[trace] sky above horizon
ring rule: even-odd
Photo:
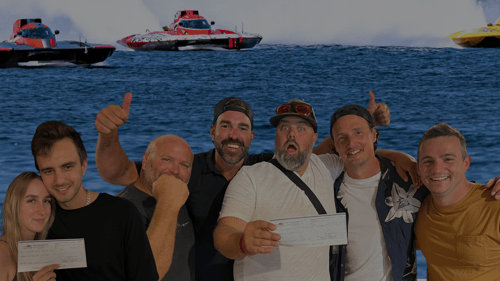
[[[486,0],[477,5],[475,0],[421,0],[417,1],[403,0],[352,0],[348,1],[332,0],[311,0],[307,1],[289,0],[256,0],[252,1],[232,0],[218,0],[209,2],[198,0],[171,1],[153,0],[27,0],[20,1],[10,0],[1,0],[2,4],[0,15],[0,23],[4,28],[0,29],[0,40],[8,39],[12,31],[12,23],[19,18],[39,18],[53,30],[60,30],[59,40],[84,38],[93,43],[113,43],[126,36],[151,30],[160,30],[162,26],[170,24],[176,11],[186,9],[197,9],[207,20],[216,22],[213,28],[228,29],[241,31],[243,23],[245,32],[261,34],[265,39],[261,43],[310,45],[315,44],[374,45],[389,45],[424,47],[440,47],[454,45],[443,37],[457,31],[484,26],[489,22],[495,22],[500,12],[500,1]]]

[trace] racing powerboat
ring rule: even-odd
[[[4,67],[17,66],[19,62],[40,61],[61,61],[79,64],[84,64],[88,65],[103,61],[111,55],[115,49],[113,45],[93,44],[76,41],[57,41],[55,35],[59,34],[58,30],[53,31],[38,18],[36,19],[18,19],[13,26],[13,32],[8,39],[0,43],[0,67]]]
[[[490,23],[485,27],[469,30],[465,30],[454,33],[446,37],[453,40],[455,44],[464,47],[473,47],[492,48],[496,48],[500,47],[500,16],[499,19],[493,24]]]
[[[146,51],[157,50],[170,50],[175,51],[183,48],[189,46],[194,49],[209,49],[213,47],[228,49],[240,49],[251,48],[258,44],[262,39],[261,35],[242,32],[239,33],[227,30],[218,29],[212,30],[210,26],[216,24],[213,22],[209,23],[204,17],[200,16],[198,10],[184,10],[176,12],[173,23],[169,26],[164,26],[162,31],[149,32],[147,29],[145,34],[137,34],[128,36],[116,42],[134,50]]]

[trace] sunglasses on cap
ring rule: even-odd
[[[276,114],[297,113],[304,116],[308,116],[311,115],[312,111],[312,106],[308,104],[291,102],[293,103],[289,103],[281,105],[276,108]]]

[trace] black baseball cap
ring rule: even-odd
[[[276,128],[282,118],[289,116],[295,116],[300,117],[304,119],[310,123],[313,128],[315,133],[317,132],[317,121],[315,116],[314,111],[311,105],[303,101],[297,99],[293,99],[288,102],[284,104],[277,107],[276,110],[276,115],[270,118],[270,123]]]
[[[241,99],[236,97],[229,97],[223,99],[217,103],[214,110],[214,114],[213,125],[215,125],[219,116],[223,113],[227,111],[235,111],[244,113],[250,120],[251,124],[251,128],[253,128],[253,119],[254,115],[252,110],[248,103]]]
[[[332,131],[332,129],[336,121],[342,117],[348,115],[355,115],[363,118],[369,123],[370,127],[374,127],[374,122],[372,117],[369,111],[365,108],[361,106],[357,105],[348,105],[339,109],[332,115],[330,125],[330,134]],[[332,137],[333,139],[333,134]]]

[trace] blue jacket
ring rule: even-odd
[[[405,182],[399,176],[391,162],[387,159],[377,156],[380,162],[381,168],[381,177],[379,184],[375,202],[379,220],[381,225],[392,267],[392,275],[394,281],[402,280],[405,281],[416,280],[417,273],[416,254],[414,242],[414,229],[413,224],[415,220],[422,202],[429,193],[428,189],[424,187],[417,189],[414,187],[411,181]],[[330,260],[335,266],[331,266],[332,280],[343,281],[345,276],[346,250],[346,245],[339,246],[339,254]],[[341,188],[345,172],[342,172],[335,182],[334,186],[336,207],[338,213],[346,212],[347,224],[349,223],[349,218],[348,209],[345,208],[338,195],[342,193]]]

